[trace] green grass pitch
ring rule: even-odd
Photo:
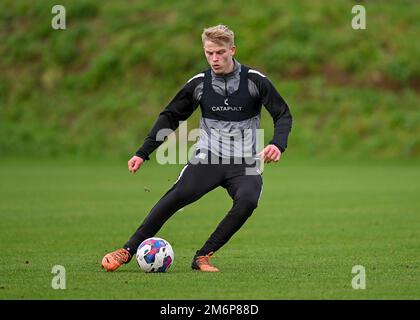
[[[190,270],[192,254],[201,246],[230,207],[232,202],[224,189],[218,189],[174,215],[156,235],[171,242],[175,252],[175,262],[166,274],[146,274],[141,272],[134,260],[114,273],[107,273],[100,269],[101,256],[125,243],[151,208],[174,182],[182,166],[161,166],[149,161],[136,175],[129,174],[125,161],[34,160],[29,157],[25,160],[0,159],[0,299],[275,299],[420,299],[420,165],[415,162],[363,162],[290,159],[286,157],[278,164],[266,166],[264,173],[264,190],[258,208],[240,231],[213,258],[214,264],[221,269],[220,273],[208,274]],[[66,290],[54,290],[51,285],[54,276],[51,272],[54,265],[63,265],[66,271]],[[352,289],[352,268],[355,264],[364,266],[366,273],[366,289]]]

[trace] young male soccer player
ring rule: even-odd
[[[225,188],[233,201],[233,206],[192,260],[192,268],[207,272],[215,272],[220,271],[209,262],[213,254],[224,245],[245,222],[257,206],[262,190],[262,178],[257,168],[253,175],[246,169],[255,168],[256,146],[255,132],[259,126],[261,105],[265,106],[274,120],[274,137],[259,155],[265,163],[277,162],[287,146],[288,137],[292,124],[292,117],[288,106],[264,74],[240,64],[235,58],[234,33],[222,24],[204,30],[202,37],[204,53],[211,68],[196,75],[189,80],[161,113],[143,144],[128,162],[128,171],[135,173],[149,156],[163,141],[157,139],[158,130],[169,128],[175,131],[180,122],[187,119],[200,104],[202,116],[200,123],[200,138],[196,145],[196,152],[181,172],[175,184],[155,205],[139,227],[123,247],[104,256],[101,265],[108,271],[114,271],[122,265],[129,262],[142,241],[155,235],[169,218],[180,209],[197,200],[205,194],[219,186]],[[244,154],[247,147],[252,152]]]

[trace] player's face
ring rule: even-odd
[[[213,42],[209,41],[204,41],[204,52],[207,60],[212,69],[215,74],[226,74],[232,72],[234,64],[233,61],[233,57],[236,51],[236,47],[228,44],[217,44]]]

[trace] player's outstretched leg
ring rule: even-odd
[[[197,200],[202,196],[219,185],[223,177],[222,172],[217,166],[211,165],[194,164],[189,163],[182,171],[175,184],[155,205],[139,227],[123,247],[123,248],[108,254],[102,259],[102,266],[108,271],[114,271],[122,265],[129,262],[132,256],[136,254],[136,251],[141,242],[148,238],[155,236],[167,220],[177,211],[187,205]]]

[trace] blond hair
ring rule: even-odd
[[[220,24],[212,27],[206,28],[205,28],[202,34],[202,41],[204,45],[205,41],[210,41],[215,43],[219,45],[227,44],[231,46],[235,45],[234,44],[234,32],[230,30],[227,26]]]

